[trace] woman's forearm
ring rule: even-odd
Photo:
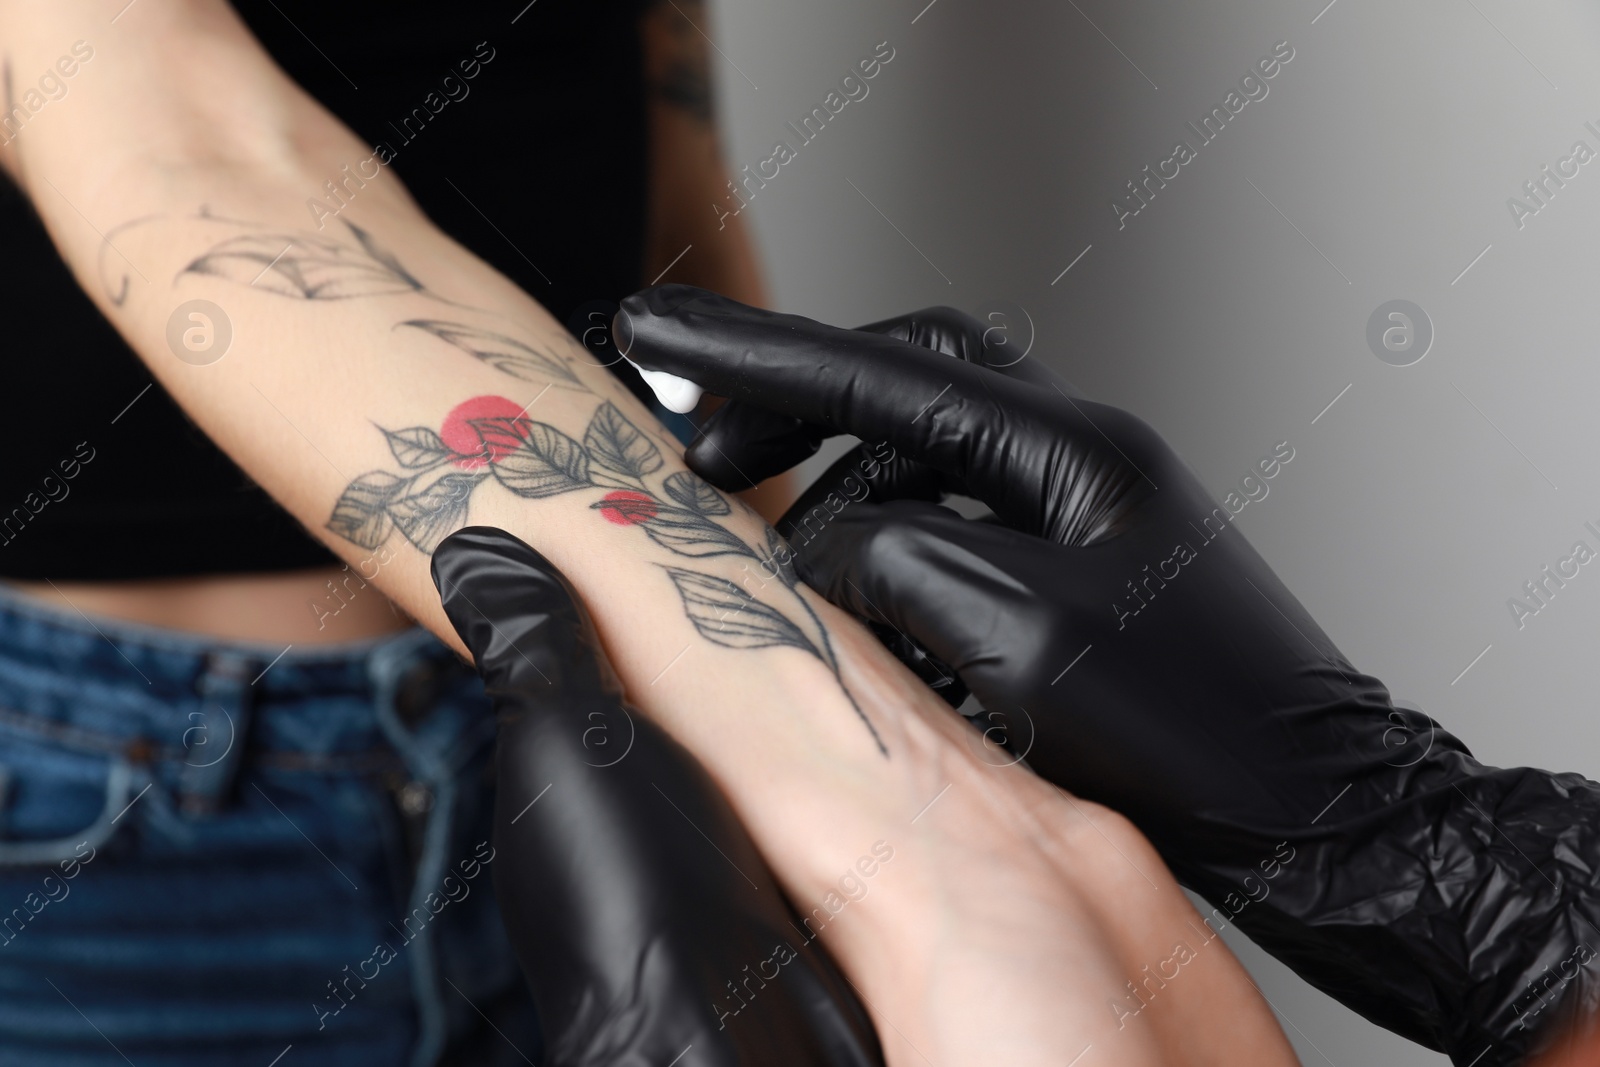
[[[369,582],[458,649],[428,574],[429,552],[449,531],[475,522],[503,527],[548,554],[585,595],[630,695],[706,761],[748,819],[758,823],[791,796],[817,817],[783,831],[798,849],[829,849],[859,812],[906,727],[890,722],[890,707],[923,700],[874,641],[793,582],[768,528],[747,509],[687,473],[676,448],[645,410],[529,297],[428,223],[389,170],[354,169],[370,153],[275,70],[222,4],[133,7],[112,27],[113,4],[71,6],[87,17],[0,6],[0,32],[12,70],[28,70],[52,57],[56,39],[99,37],[69,96],[23,131],[9,158],[80,282],[164,386],[212,439],[351,567],[350,592]],[[347,191],[349,206],[318,229],[306,205],[330,180]],[[924,799],[920,780],[893,798],[913,812]],[[844,866],[873,841],[866,828],[848,845]],[[72,413],[70,396],[30,398]],[[537,233],[506,236],[536,250]],[[627,738],[595,738],[618,751]],[[836,796],[830,815],[814,798]]]

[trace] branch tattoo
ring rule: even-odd
[[[826,627],[802,595],[780,537],[768,527],[763,545],[752,545],[717,521],[733,512],[729,499],[689,470],[657,477],[665,462],[656,444],[609,400],[600,403],[580,441],[549,425],[529,418],[511,399],[482,395],[456,406],[437,430],[422,426],[382,431],[403,474],[377,469],[354,479],[335,506],[327,529],[366,549],[377,549],[397,530],[419,550],[430,554],[444,536],[464,523],[472,493],[489,479],[527,500],[585,491],[602,494],[589,507],[610,524],[638,529],[659,546],[684,560],[734,555],[759,562],[768,573],[777,573],[787,594],[802,611],[803,625],[725,578],[685,565],[664,565],[691,623],[704,639],[729,649],[795,648],[816,657],[831,670],[848,697]],[[857,705],[856,711],[885,755],[881,738]]]
[[[845,685],[827,628],[803,595],[782,538],[767,526],[762,544],[751,544],[718,521],[732,514],[735,503],[687,469],[661,475],[665,461],[656,441],[609,400],[601,400],[580,440],[526,415],[528,405],[485,394],[453,407],[439,427],[380,428],[399,470],[369,470],[345,487],[325,528],[368,551],[379,549],[398,531],[413,547],[429,555],[448,534],[465,523],[473,493],[489,480],[525,499],[538,500],[570,493],[599,494],[589,507],[611,525],[635,528],[681,562],[733,555],[761,563],[799,610],[783,612],[726,579],[683,562],[662,566],[694,628],[705,640],[729,649],[793,648],[814,657],[830,670],[885,757],[886,746]],[[179,272],[215,277],[291,299],[313,301],[416,295],[464,308],[431,291],[365,231],[345,220],[351,241],[301,233],[257,231],[223,239]],[[411,318],[392,328],[426,334],[511,377],[579,393],[593,394],[568,357],[477,326],[443,319]],[[128,282],[103,276],[113,303],[126,296]],[[202,219],[244,225],[202,212]]]

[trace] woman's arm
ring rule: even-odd
[[[124,4],[126,0],[42,4],[0,3],[0,38],[12,101],[30,109],[29,88],[64,55],[85,52],[64,96],[34,110],[5,150],[7,167],[30,196],[79,280],[160,381],[211,438],[352,567],[351,590],[368,580],[458,650],[427,573],[429,551],[449,531],[471,522],[499,525],[542,550],[568,574],[589,602],[628,691],[694,751],[738,752],[740,759],[707,759],[730,794],[758,785],[773,795],[880,772],[895,741],[872,710],[874,683],[913,692],[871,640],[793,584],[789,571],[772,566],[768,529],[752,513],[689,476],[671,439],[533,300],[429,224],[388,167],[362,165],[373,153],[280,73],[221,0]],[[331,183],[363,182],[343,213],[318,230],[306,205]],[[25,398],[79,420],[70,395]],[[232,337],[220,360],[205,352],[208,334]]]

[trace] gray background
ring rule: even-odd
[[[1036,334],[1033,350],[1098,399],[1130,408],[1157,426],[1219,495],[1286,438],[1297,456],[1238,522],[1351,659],[1452,728],[1488,763],[1538,765],[1600,777],[1600,722],[1591,711],[1600,616],[1600,563],[1589,566],[1519,631],[1506,600],[1571,547],[1600,516],[1593,408],[1600,363],[1596,361],[1600,159],[1588,164],[1519,231],[1505,201],[1581,138],[1600,151],[1596,47],[1600,10],[1591,3],[1490,0],[1223,2],[1199,5],[1081,0],[1044,5],[912,0],[715,0],[712,24],[727,152],[734,168],[758,162],[880,40],[895,46],[896,58],[748,207],[780,308],[847,325],[939,302],[978,312],[1005,300],[1024,308]],[[1308,1064],[1440,1065],[1446,1061],[1361,1021],[1237,938],[1234,942]],[[1257,60],[1286,38],[1297,55],[1253,102],[1120,232],[1109,203],[1126,181],[1164,156]],[[1414,301],[1430,314],[1437,336],[1426,359],[1402,369],[1378,361],[1364,339],[1370,312],[1395,297]]]

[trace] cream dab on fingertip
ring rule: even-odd
[[[639,372],[642,378],[651,388],[662,406],[675,413],[686,414],[694,410],[703,395],[703,389],[690,380],[663,372],[647,370],[628,360]]]

